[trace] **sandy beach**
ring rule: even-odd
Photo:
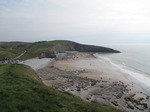
[[[32,69],[37,70],[45,67],[48,66],[49,63],[53,61],[53,59],[47,58],[40,59],[38,58],[33,58],[35,59],[24,60],[26,61],[21,61],[20,64],[24,64],[30,66]]]
[[[54,61],[45,59],[27,60],[29,61],[22,62],[30,66],[37,71],[39,75],[42,80],[47,86],[51,86],[58,89],[58,90],[65,91],[80,97],[84,100],[88,101],[89,102],[93,102],[107,104],[115,107],[121,109],[125,110],[129,112],[149,112],[150,104],[150,96],[139,86],[134,82],[132,77],[130,75],[126,74],[119,70],[114,66],[113,66],[107,61],[99,58],[91,53],[69,53],[62,58]],[[40,64],[38,65],[37,63],[41,63],[41,66]]]

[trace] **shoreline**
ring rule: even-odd
[[[38,73],[44,84],[48,85],[46,86],[51,86],[57,89],[62,91],[71,93],[72,94],[80,97],[84,100],[85,100],[89,102],[94,102],[101,103],[113,106],[117,108],[125,110],[131,112],[143,112],[141,111],[149,112],[150,104],[149,105],[150,100],[150,96],[147,95],[147,94],[134,84],[132,84],[132,79],[130,79],[130,76],[127,76],[119,71],[113,67],[107,62],[103,60],[98,59],[92,54],[94,53],[69,53],[62,58],[51,62],[43,68],[35,69]],[[124,80],[119,80],[122,79]]]

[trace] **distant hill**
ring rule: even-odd
[[[56,40],[54,41],[43,41],[31,43],[21,42],[1,42],[0,45],[0,59],[2,59],[4,57],[12,58],[17,56],[26,51],[26,52],[22,57],[21,55],[20,59],[28,59],[38,57],[42,58],[44,57],[51,58],[56,57],[54,56],[58,53],[61,53],[67,51],[71,51],[88,52],[95,52],[112,53],[118,53],[120,52],[113,49],[104,47],[89,45],[85,45],[70,41],[60,40]]]

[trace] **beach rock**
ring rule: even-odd
[[[139,102],[143,100],[145,99],[143,98],[139,98],[135,100],[137,100]]]
[[[142,104],[144,108],[144,109],[148,109],[148,105],[146,103],[142,103]]]
[[[111,102],[114,106],[118,106],[118,105],[117,101],[113,101]]]
[[[120,99],[121,98],[123,93],[119,93],[116,97],[118,99]]]
[[[102,88],[105,86],[101,85],[99,86]]]
[[[93,95],[90,100],[90,102],[94,103],[98,103],[97,102],[95,95]]]
[[[126,101],[130,101],[134,102],[134,101],[133,97],[137,94],[133,93],[131,94],[130,94],[124,98]]]
[[[128,102],[127,108],[129,108],[133,110],[134,109],[134,105],[130,102]]]
[[[146,96],[146,99],[149,99],[150,97],[150,96]]]

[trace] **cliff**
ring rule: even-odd
[[[43,52],[39,57],[45,57],[49,58],[47,57],[55,58],[57,53],[62,53],[66,51],[71,51],[86,52],[93,52],[97,53],[95,52],[102,53],[119,53],[121,52],[110,48],[109,48],[98,46],[89,45],[85,45],[74,42],[68,41],[69,42],[58,43],[58,44],[54,46],[52,50]]]
[[[19,42],[1,42],[0,45],[0,52],[1,52],[3,51],[13,53],[12,57],[11,55],[12,58],[17,56],[23,52],[27,51],[26,52],[20,59],[29,59],[37,57],[42,58],[46,57],[47,58],[55,58],[57,53],[62,53],[66,51],[70,51],[87,52],[93,52],[110,53],[119,53],[119,51],[109,48],[98,46],[89,45],[85,45],[70,41],[58,40],[54,41],[43,41],[31,43]],[[1,53],[0,54],[0,57],[2,58],[5,56],[1,56]]]
[[[54,51],[58,52],[71,51],[86,52],[95,52],[110,53],[119,53],[119,51],[109,48],[98,46],[89,45],[85,45],[74,42],[69,41],[67,42],[66,42],[58,44],[54,47]]]

